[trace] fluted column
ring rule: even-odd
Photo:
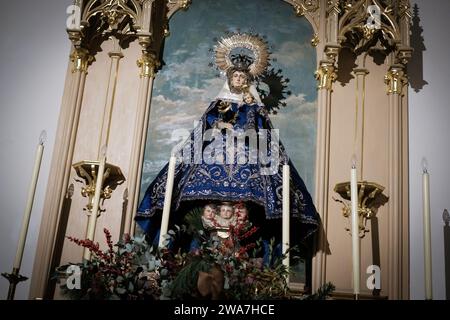
[[[119,69],[120,59],[124,57],[122,52],[117,39],[112,36],[113,48],[108,54],[111,60],[110,63],[109,76],[108,83],[106,100],[103,117],[99,143],[98,146],[98,159],[101,155],[101,150],[103,146],[108,145],[110,132],[111,120],[114,104],[115,95],[116,95],[117,80]]]
[[[339,21],[339,15],[341,11],[339,7],[339,0],[327,0],[327,18],[326,23],[327,29],[326,27],[327,41],[329,43],[338,43]]]
[[[326,235],[328,215],[327,211],[328,205],[329,177],[328,171],[329,165],[330,135],[331,101],[332,86],[337,77],[333,61],[321,61],[318,69],[316,73],[316,78],[318,82],[318,129],[317,133],[316,170],[315,200],[316,208],[321,218],[322,224],[320,232],[319,230],[317,245],[318,245],[317,252],[313,260],[312,290],[315,291],[325,282],[327,240]]]
[[[39,274],[39,277],[32,277],[30,293],[30,298],[39,297],[44,297],[50,274],[53,272],[51,264],[59,216],[68,187],[77,132],[78,128],[80,113],[88,68],[94,59],[85,48],[75,47],[70,55],[71,67],[70,79],[65,89],[64,100],[62,105],[52,162],[52,169],[47,188],[45,202],[43,211],[47,213],[42,219],[36,252],[40,255],[40,259],[35,259],[35,264],[33,270],[33,274]]]
[[[389,210],[388,245],[389,249],[388,280],[389,286],[388,293],[389,299],[401,299],[402,293],[402,283],[403,257],[402,243],[403,225],[402,221],[403,211],[403,185],[402,152],[403,148],[402,143],[402,94],[403,88],[407,82],[404,71],[403,65],[392,65],[389,69],[385,78],[389,100],[389,139],[388,143],[389,149],[388,153],[389,161],[389,170],[388,193],[389,199],[388,206]]]
[[[124,220],[124,233],[134,234],[134,216],[137,210],[139,198],[140,187],[142,172],[142,167],[147,136],[149,118],[151,107],[151,101],[153,86],[153,80],[159,63],[153,53],[144,50],[141,57],[137,62],[140,69],[140,79],[138,99],[138,104],[136,114],[135,128],[130,165],[128,176],[128,196],[129,194],[128,204]]]

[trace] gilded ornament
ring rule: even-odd
[[[375,28],[368,27],[367,24],[363,26],[363,34],[365,39],[368,40],[372,39],[377,29]]]
[[[84,210],[87,210],[90,214],[94,206],[94,200],[95,190],[98,172],[100,165],[100,161],[83,161],[72,165],[78,176],[85,181],[77,180],[76,181],[84,183],[84,185],[81,189],[81,196],[88,198],[88,202]],[[104,200],[110,199],[113,191],[118,185],[122,184],[125,180],[120,168],[111,164],[106,164],[105,168],[105,172],[103,176],[103,183],[100,198]]]
[[[383,193],[384,187],[374,182],[362,181],[358,181],[357,185],[358,191],[358,207],[359,233],[359,237],[361,238],[370,230],[366,227],[367,221],[376,216],[378,208],[386,203],[388,199]],[[345,200],[334,199],[334,200],[343,204],[342,212],[343,216],[347,219],[351,217],[351,207],[350,202],[351,198],[350,181],[336,184],[334,191],[340,195]],[[350,227],[345,230],[350,232]]]
[[[385,82],[387,85],[387,93],[390,94],[397,94],[401,95],[403,90],[403,88],[408,82],[408,80],[402,67],[394,67],[390,69],[385,77]]]
[[[337,79],[337,75],[335,71],[335,68],[333,64],[328,62],[322,62],[320,66],[316,72],[315,73],[315,77],[318,82],[318,89],[326,89],[330,91],[332,90],[332,86],[333,82]]]
[[[319,7],[319,3],[318,0],[292,0],[290,1],[286,1],[292,4],[293,6],[297,16],[302,16],[306,14],[307,13],[313,13],[317,11]]]
[[[192,2],[192,0],[168,0],[167,3],[167,14],[166,16],[168,20],[172,17],[173,13],[174,14],[181,9],[183,10],[187,10],[191,4]]]
[[[260,37],[256,35],[236,33],[230,36],[222,38],[215,47],[215,61],[218,68],[223,71],[228,71],[233,66],[232,55],[234,49],[239,49],[243,48],[251,51],[253,55],[253,61],[249,66],[249,72],[253,77],[257,77],[263,73],[267,69],[269,58],[269,50],[266,42]]]
[[[73,64],[72,69],[72,73],[79,72],[87,72],[89,65],[95,60],[93,56],[91,55],[90,54],[88,50],[83,48],[76,48],[72,53],[70,56],[70,59]]]
[[[151,53],[145,52],[144,52],[141,57],[137,62],[137,64],[140,69],[140,77],[143,77],[154,78],[155,74],[155,70],[160,66],[160,62],[157,60],[155,55]]]
[[[315,33],[311,41],[311,45],[314,47],[318,47],[316,46],[318,45],[320,41],[319,37],[317,33]]]
[[[297,16],[301,17],[305,16],[307,19],[313,26],[316,31],[319,29],[319,21],[320,11],[319,13],[320,1],[318,0],[282,0],[292,6],[296,15]]]

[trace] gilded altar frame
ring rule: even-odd
[[[336,283],[337,291],[344,294],[352,292],[350,278],[341,272],[351,266],[350,239],[345,232],[339,205],[333,199],[334,184],[347,180],[352,153],[357,155],[360,176],[376,181],[386,187],[389,202],[379,209],[377,222],[371,226],[371,236],[362,241],[363,276],[361,283],[365,283],[365,265],[379,263],[382,271],[382,289],[377,294],[393,299],[407,299],[409,295],[408,120],[407,74],[406,67],[412,51],[409,40],[411,14],[409,0],[283,0],[291,5],[299,19],[306,18],[315,30],[310,43],[316,48],[317,56],[317,78],[318,104],[315,204],[322,220],[322,228],[317,241],[317,251],[313,259],[312,290],[329,281]],[[68,258],[81,256],[81,252],[68,250],[64,243],[64,226],[71,225],[83,236],[85,227],[79,216],[85,202],[77,192],[71,192],[76,184],[76,173],[71,166],[78,161],[97,158],[103,145],[108,142],[111,162],[121,167],[127,181],[117,188],[106,206],[112,212],[107,220],[100,218],[99,225],[116,230],[117,235],[133,231],[133,215],[137,207],[139,188],[151,102],[153,79],[161,66],[161,48],[164,38],[169,35],[169,21],[173,15],[189,8],[191,0],[135,0],[83,1],[77,0],[73,3],[81,7],[81,27],[67,30],[72,45],[52,162],[52,173],[48,184],[33,273],[30,297],[54,298],[49,281],[51,271],[60,261],[63,255]],[[367,24],[371,17],[368,8],[375,5],[380,7],[380,28],[372,29]],[[129,92],[128,101],[121,100],[116,93],[122,91]],[[366,290],[368,296],[376,293]],[[123,68],[130,74],[124,75]],[[98,92],[105,92],[100,98]]]

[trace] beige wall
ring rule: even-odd
[[[350,171],[353,153],[357,156],[359,169],[361,157],[355,148],[356,104],[356,76],[348,83],[344,84],[338,80],[333,87],[331,114],[330,173],[328,217],[328,230],[327,235],[331,254],[327,257],[326,272],[326,280],[336,284],[336,291],[352,293],[352,253],[351,234],[344,228],[350,228],[350,221],[342,215],[342,204],[333,200],[333,198],[343,200],[334,190],[334,186],[338,183],[350,181]],[[357,179],[374,182],[386,187],[388,183],[388,119],[389,111],[384,76],[387,71],[387,65],[376,66],[371,57],[366,58],[366,67],[369,73],[366,77],[365,94],[365,106],[363,148],[363,173]],[[388,212],[386,204],[380,208],[377,215],[378,232],[374,232],[370,221],[366,222],[368,231],[361,240],[361,293],[372,293],[366,287],[366,280],[368,276],[365,272],[369,265],[380,264],[382,272],[382,289],[381,293],[386,295],[387,279],[388,243]],[[379,239],[374,246],[372,240],[377,238]],[[357,101],[361,105],[361,98]],[[379,262],[377,255],[379,249]],[[387,189],[384,194],[388,194]]]
[[[139,70],[136,63],[140,54],[140,47],[135,41],[131,46],[123,51],[124,57],[120,60],[116,92],[112,112],[110,132],[107,155],[107,162],[121,168],[123,174],[127,179],[131,155],[132,142],[135,123],[135,116],[137,105],[137,96],[139,84]],[[100,137],[108,87],[108,82],[111,59],[108,54],[113,48],[112,40],[102,44],[102,52],[98,53],[95,61],[89,69],[81,111],[79,127],[75,145],[75,149],[72,164],[85,160],[97,160],[100,143]],[[118,242],[123,213],[123,197],[128,182],[119,185],[113,192],[111,199],[105,200],[104,205],[106,212],[101,214],[97,222],[95,237],[94,241],[100,242],[101,248],[106,246],[103,229],[106,228],[111,231],[113,243]],[[71,172],[70,183],[74,184],[75,189],[67,227],[66,235],[84,239],[86,235],[87,218],[86,211],[83,211],[88,201],[81,194],[81,189],[85,184],[75,181],[80,179],[73,168]],[[82,255],[82,249],[66,239],[61,259],[61,263],[81,261]]]
[[[416,53],[412,60],[415,64],[411,71],[411,78],[415,86],[409,90],[410,108],[409,120],[410,144],[410,202],[411,206],[410,215],[411,222],[410,227],[410,251],[411,275],[410,282],[412,299],[424,299],[425,294],[424,285],[423,217],[422,202],[422,170],[421,166],[422,158],[427,158],[430,176],[431,231],[432,237],[432,261],[433,299],[450,299],[450,243],[444,244],[444,223],[442,217],[444,209],[450,210],[450,167],[449,163],[450,155],[450,127],[449,123],[450,117],[450,65],[448,61],[450,46],[448,39],[448,20],[450,9],[450,2],[446,0],[427,1],[423,0],[413,0],[418,6],[418,14],[417,27],[421,28],[413,33]]]

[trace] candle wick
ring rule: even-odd
[[[43,130],[40,135],[39,139],[39,143],[40,145],[44,145],[45,142],[47,137],[47,132],[44,130]]]

